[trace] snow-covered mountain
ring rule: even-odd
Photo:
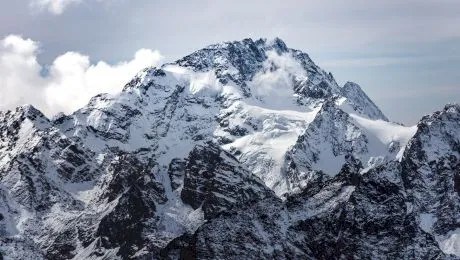
[[[337,84],[333,76],[320,68],[304,52],[288,48],[281,39],[245,40],[212,45],[158,68],[146,68],[133,78],[117,96],[102,94],[91,99],[88,105],[69,115],[59,114],[50,120],[32,106],[18,107],[15,111],[0,112],[0,255],[7,259],[175,259],[182,258],[229,259],[273,258],[280,259],[399,258],[444,259],[460,257],[460,106],[452,105],[425,117],[415,126],[407,127],[390,121],[356,83],[348,82],[342,87]]]

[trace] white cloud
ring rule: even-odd
[[[12,109],[17,106],[25,104],[32,104],[44,112],[48,117],[60,112],[69,113],[85,105],[91,97],[100,93],[107,93],[114,94],[120,92],[122,88],[137,72],[146,67],[158,65],[162,59],[161,53],[143,48],[137,52],[132,60],[119,63],[113,66],[103,61],[91,65],[89,57],[75,52],[68,52],[56,58],[48,70],[48,76],[42,77],[40,72],[45,68],[37,61],[38,43],[28,39],[24,39],[18,36],[11,35],[0,41],[0,110]]]
[[[297,61],[290,55],[285,54],[281,55],[277,54],[275,51],[271,51],[267,53],[268,57],[264,64],[264,72],[260,72],[255,74],[251,82],[248,84],[256,98],[264,101],[266,105],[270,105],[273,109],[281,108],[285,108],[287,103],[292,103],[293,97],[292,87],[293,80],[293,76],[297,77],[297,80],[306,80],[307,78],[305,71]]]
[[[68,7],[69,5],[74,4],[80,3],[82,0],[31,0],[30,5],[33,8],[37,8],[40,10],[46,10],[50,12],[51,13],[58,15],[63,13],[64,9]]]

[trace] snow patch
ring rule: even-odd
[[[433,214],[429,213],[422,213],[424,214],[420,214],[420,221],[419,225],[422,230],[428,233],[431,233],[433,225],[437,220],[437,219]]]
[[[248,104],[240,103],[240,111],[237,113],[244,113],[245,117],[254,118],[254,120],[261,123],[260,129],[255,130],[223,146],[224,149],[230,152],[235,149],[242,153],[237,158],[253,173],[264,181],[266,185],[272,188],[282,180],[281,172],[281,168],[284,162],[284,157],[289,148],[295,144],[298,138],[312,121],[315,117],[319,109],[303,112],[287,110],[274,110]],[[287,192],[286,187],[280,186],[275,189],[278,194]],[[234,120],[238,121],[242,117],[237,114]]]
[[[352,113],[350,115],[354,120],[364,131],[364,133],[370,140],[368,146],[370,157],[388,156],[393,159],[400,161],[408,142],[415,134],[417,130],[417,126],[405,127],[391,122],[387,122],[383,120],[373,120],[362,117]],[[389,150],[394,144],[399,144],[400,148],[394,156]],[[373,166],[369,162],[377,162],[375,158],[370,161],[368,161],[368,166]]]
[[[417,130],[417,125],[409,127],[399,125],[395,123],[383,121],[384,120],[373,120],[358,116],[358,115],[351,113],[350,116],[361,126],[371,132],[383,143],[388,144],[394,141],[400,142],[405,145],[415,134]]]
[[[436,237],[436,238],[441,249],[444,253],[448,254],[452,254],[460,257],[460,230],[459,228],[450,232],[444,236],[440,236]]]

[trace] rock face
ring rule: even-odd
[[[0,112],[0,259],[250,259],[255,258],[300,259],[446,259],[460,257],[460,200],[460,106],[452,105],[425,117],[416,126],[406,127],[390,122],[358,85],[350,82],[340,88],[332,75],[319,68],[306,53],[288,48],[281,39],[245,40],[212,45],[159,68],[146,68],[133,78],[117,96],[102,94],[91,99],[88,105],[69,115],[60,114],[50,120],[32,106],[22,106],[13,111]]]
[[[413,211],[416,215],[420,226],[427,232],[434,234],[442,250],[446,252],[458,255],[458,235],[460,224],[459,212],[460,202],[459,192],[460,158],[460,105],[447,105],[443,110],[424,117],[418,124],[418,131],[409,143],[401,163],[403,168],[402,175],[406,189],[410,191],[409,201]]]
[[[210,144],[207,146],[198,146],[193,149],[188,158],[184,174],[184,181],[181,193],[181,198],[183,202],[190,205],[195,209],[200,208],[203,210],[205,219],[210,219],[222,212],[232,208],[250,204],[266,197],[275,196],[273,192],[266,187],[260,180],[245,169],[240,164],[232,155],[222,150],[216,145]]]
[[[404,189],[400,174],[401,168],[397,163],[389,163],[387,166],[374,169],[362,175],[358,171],[357,165],[346,165],[337,176],[324,182],[317,182],[318,187],[300,194],[290,197],[284,202],[271,198],[237,212],[223,215],[205,224],[197,230],[193,238],[188,239],[188,247],[172,250],[187,252],[194,251],[198,259],[217,259],[222,258],[237,259],[252,258],[256,255],[261,258],[291,259],[295,258],[312,259],[394,258],[398,259],[417,258],[441,258],[446,257],[437,245],[434,237],[424,231],[419,227],[413,214],[408,214],[405,202]]]

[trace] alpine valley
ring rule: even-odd
[[[172,63],[143,69],[116,95],[101,94],[92,98],[86,106],[69,115],[59,114],[50,119],[29,104],[0,114],[0,259],[460,259],[460,106],[452,104],[423,118],[413,127],[391,122],[355,82],[339,86],[332,75],[319,68],[305,52],[288,48],[282,40],[277,38],[228,42],[209,46]]]

